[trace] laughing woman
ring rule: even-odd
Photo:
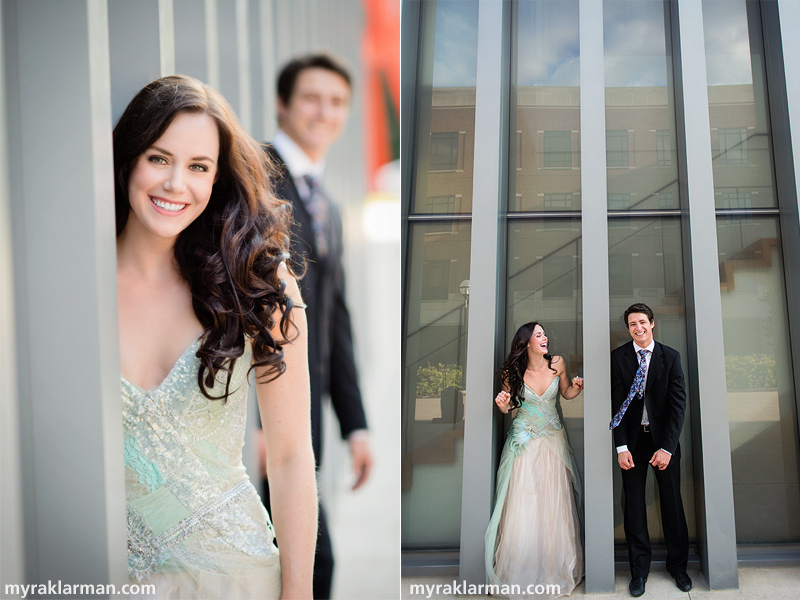
[[[317,502],[311,439],[305,315],[296,280],[286,267],[287,210],[269,191],[270,176],[260,146],[245,133],[227,102],[214,90],[193,78],[174,76],[151,82],[134,97],[114,130],[121,386],[124,426],[129,575],[136,583],[156,585],[155,598],[310,598],[317,519]],[[274,529],[242,464],[248,373],[254,369],[271,486]]]
[[[563,358],[548,354],[548,340],[541,325],[532,321],[520,327],[513,338],[511,350],[501,370],[502,390],[494,400],[503,414],[516,411],[503,451],[497,477],[496,503],[485,538],[485,559],[489,583],[499,585],[518,585],[521,595],[512,594],[511,598],[521,598],[534,592],[537,598],[551,598],[570,594],[583,576],[580,524],[578,514],[580,486],[574,458],[556,408],[559,393],[566,399],[574,399],[583,388],[583,380],[577,376],[570,382]]]

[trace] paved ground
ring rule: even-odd
[[[370,428],[370,435],[375,461],[372,477],[364,487],[355,492],[349,490],[353,480],[348,449],[338,438],[338,423],[327,414],[323,470],[320,474],[320,490],[327,509],[336,562],[332,594],[333,600],[397,600],[400,592],[400,348],[400,246],[399,239],[391,242],[362,239],[360,247],[354,249],[355,264],[348,266],[348,285],[362,392]]]
[[[648,579],[643,600],[773,600],[800,600],[800,567],[740,567],[739,572],[739,590],[710,591],[707,583],[699,572],[689,571],[695,585],[691,592],[685,594],[676,588],[672,579],[666,572],[653,572]],[[410,600],[429,597],[440,599],[466,597],[466,596],[435,594],[430,596],[409,593],[411,584],[422,584],[427,587],[438,584],[453,584],[453,579],[445,577],[404,577],[402,581],[401,600]],[[614,599],[631,599],[627,588],[629,580],[628,574],[618,573],[616,577],[615,594],[586,594],[582,583],[573,592],[569,599],[594,598],[599,600]],[[490,598],[487,596],[470,596],[470,598]]]

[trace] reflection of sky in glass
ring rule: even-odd
[[[664,4],[662,0],[605,0],[604,6],[605,87],[622,87],[667,86],[667,72],[664,15]]]
[[[437,0],[434,51],[433,87],[475,87],[477,67],[477,38],[478,4],[477,0]]]
[[[752,78],[747,18],[745,0],[703,0],[703,13],[706,61],[708,85],[752,84]]]
[[[518,65],[517,80],[519,86],[579,86],[579,53],[578,0],[533,0],[518,3]]]

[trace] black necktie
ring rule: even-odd
[[[303,199],[305,205],[312,219],[312,230],[314,235],[317,254],[321,257],[327,256],[329,249],[329,211],[328,200],[321,188],[316,177],[312,175],[306,175],[303,177],[309,191]]]

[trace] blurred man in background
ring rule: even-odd
[[[342,224],[338,209],[326,193],[320,182],[329,148],[342,134],[349,113],[352,88],[350,72],[336,59],[326,54],[311,54],[291,60],[280,73],[277,84],[279,129],[267,151],[280,171],[275,194],[291,203],[295,222],[292,233],[290,261],[297,272],[302,272],[304,260],[305,274],[300,281],[303,298],[307,305],[313,446],[318,467],[322,458],[322,397],[329,394],[343,437],[348,441],[355,477],[354,489],[359,488],[369,477],[372,458],[355,364],[349,311],[346,304],[342,254]],[[314,574],[314,598],[330,598],[333,564],[332,548],[324,511],[321,506]]]

